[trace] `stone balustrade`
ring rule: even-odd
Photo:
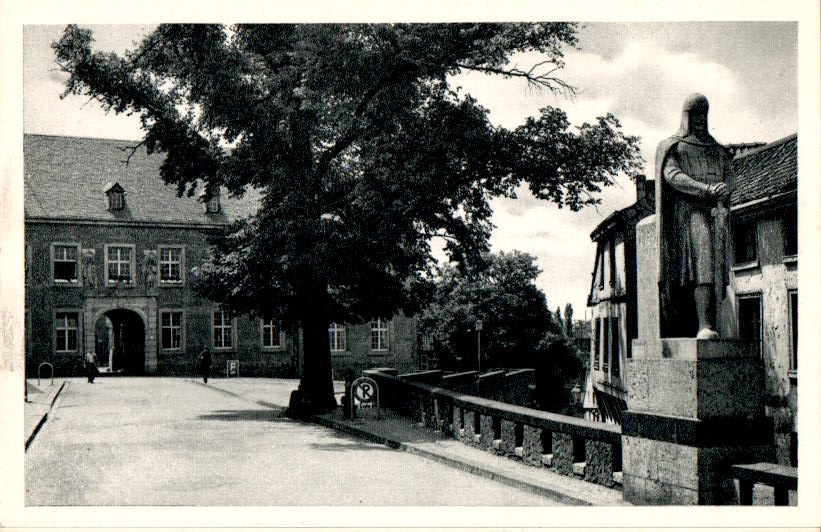
[[[614,487],[614,473],[621,471],[621,428],[615,426],[504,403],[496,400],[461,393],[435,386],[407,380],[379,369],[362,372],[378,383],[383,406],[393,409],[413,421],[443,432],[469,445],[518,460],[536,467],[548,467],[561,474],[578,477],[609,487]]]

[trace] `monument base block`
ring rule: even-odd
[[[772,421],[764,416],[763,391],[763,368],[755,347],[746,342],[735,340],[698,340],[690,338],[671,338],[648,342],[634,341],[634,358],[627,361],[628,389],[628,409],[624,414],[622,430],[624,499],[636,504],[735,504],[737,496],[730,468],[734,464],[773,460],[774,454]]]

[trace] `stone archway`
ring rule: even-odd
[[[123,308],[116,308],[102,313],[94,323],[95,349],[98,354],[98,363],[110,371],[130,375],[144,374],[146,354],[145,347],[146,330],[144,319],[135,311]]]

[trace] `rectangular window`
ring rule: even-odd
[[[798,350],[798,295],[796,291],[790,292],[790,314],[791,336],[791,353],[790,370],[794,371],[798,369],[798,362],[797,358]]]
[[[761,300],[760,296],[747,296],[738,298],[738,322],[739,338],[743,340],[752,341],[758,345],[760,352],[761,334]]]
[[[133,275],[133,246],[111,245],[106,245],[105,249],[107,282],[112,284],[119,283],[125,283],[129,284],[133,282],[132,273]]]
[[[53,245],[53,263],[52,267],[53,273],[53,278],[55,283],[78,283],[78,247],[75,243],[70,245]]]
[[[386,321],[379,318],[371,321],[371,351],[388,351],[388,325]]]
[[[281,331],[279,323],[271,319],[262,319],[261,322],[262,347],[268,349],[278,349],[282,347]]]
[[[798,244],[797,209],[793,208],[788,211],[783,220],[784,242],[784,252],[785,256],[794,256],[798,254]]]
[[[594,318],[593,343],[594,343],[593,348],[594,360],[593,364],[594,366],[594,370],[600,370],[600,324],[599,320]]]
[[[182,349],[183,325],[183,315],[182,311],[161,311],[161,322],[160,327],[161,345],[161,349],[168,350]]]
[[[625,254],[625,242],[620,242],[615,247],[614,259],[616,276],[615,287],[618,293],[622,293],[626,286],[626,277]]]
[[[741,222],[734,226],[733,234],[735,255],[734,260],[735,265],[753,262],[757,260],[757,253],[756,232],[754,222],[747,223]]]
[[[344,325],[333,322],[329,326],[328,330],[330,350],[333,352],[343,352],[347,350],[346,337],[346,330]]]
[[[619,322],[618,318],[613,317],[609,318],[612,350],[611,357],[611,374],[616,377],[619,377],[620,369],[620,353]]]
[[[602,358],[602,369],[606,374],[609,369],[610,335],[608,324],[608,318],[602,318],[603,335]]]
[[[213,311],[213,327],[214,349],[231,349],[233,346],[233,321],[230,315],[224,311]]]
[[[56,352],[76,352],[78,349],[78,340],[79,336],[78,325],[78,314],[74,312],[58,312],[55,319],[56,347]]]
[[[183,247],[159,247],[159,278],[161,283],[172,284],[177,284],[182,283],[183,259]]]

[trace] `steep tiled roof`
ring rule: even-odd
[[[137,143],[132,141],[25,134],[24,139],[24,187],[26,219],[59,219],[187,224],[192,225],[224,224],[253,213],[259,203],[259,193],[250,190],[241,198],[233,198],[223,191],[220,198],[221,208],[220,213],[208,214],[196,195],[177,197],[175,186],[165,185],[159,174],[162,155],[148,155],[144,148],[137,149],[127,165],[125,161],[129,152],[120,149]],[[113,183],[119,183],[125,190],[125,209],[110,213],[104,188]]]
[[[734,206],[780,194],[795,191],[797,187],[797,133],[789,136],[744,154],[733,160],[735,175],[735,189],[731,197],[731,204]]]

